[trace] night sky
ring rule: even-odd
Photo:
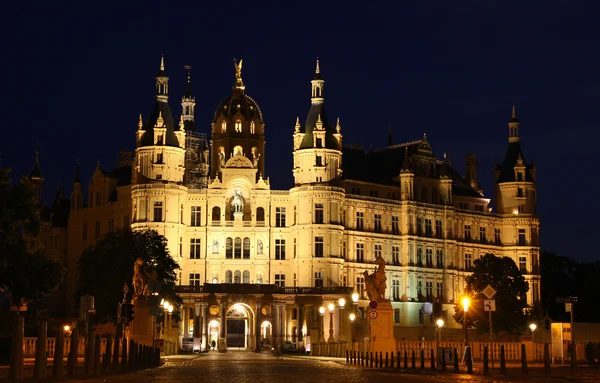
[[[538,210],[541,217],[542,248],[583,260],[600,259],[592,240],[600,212],[594,196],[598,182],[596,172],[592,172],[592,154],[599,126],[600,54],[598,49],[600,1],[459,1],[396,0],[352,2],[277,2],[193,1],[95,2],[95,8],[85,2],[14,1],[2,11],[1,33],[2,112],[1,165],[13,167],[13,177],[28,174],[33,166],[37,142],[46,183],[45,200],[50,203],[59,182],[70,196],[77,159],[81,162],[83,178],[87,184],[98,160],[104,169],[111,170],[120,149],[133,150],[139,112],[147,117],[154,102],[154,79],[163,53],[170,82],[170,103],[177,119],[186,79],[185,65],[191,65],[196,104],[196,126],[200,132],[209,133],[212,115],[219,102],[230,94],[234,79],[233,58],[244,59],[243,77],[247,93],[258,102],[266,118],[266,174],[274,189],[292,187],[292,136],[296,115],[304,122],[310,105],[310,82],[318,56],[325,85],[325,101],[330,118],[340,117],[345,144],[364,144],[365,148],[386,146],[389,126],[395,143],[420,139],[425,131],[439,159],[446,151],[456,169],[464,175],[464,154],[471,152],[478,154],[479,176],[486,196],[493,198],[493,161],[502,162],[506,148],[511,105],[516,104],[522,145],[527,163],[536,157],[538,182]]]

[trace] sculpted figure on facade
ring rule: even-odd
[[[137,258],[134,264],[134,274],[132,279],[132,283],[134,290],[134,297],[143,297],[146,291],[146,287],[148,282],[149,277],[143,267],[144,262],[141,258]]]
[[[212,251],[213,249],[213,254],[219,253],[219,242],[217,238],[214,238],[213,240]]]
[[[233,213],[243,212],[244,204],[244,198],[243,198],[241,190],[239,188],[235,188],[233,192],[233,198],[231,204],[231,209]]]
[[[262,255],[263,253],[263,243],[261,239],[258,239],[257,242],[257,253],[258,255]]]
[[[374,273],[370,274],[366,271],[364,271],[365,283],[367,294],[370,300],[379,301],[377,302],[385,301],[386,278],[385,273],[385,260],[380,256],[378,256],[375,261],[377,265],[377,269]]]

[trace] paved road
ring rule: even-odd
[[[447,373],[434,376],[425,373],[417,374],[403,373],[396,371],[386,371],[347,366],[337,361],[312,358],[285,357],[276,358],[268,354],[258,354],[235,352],[225,354],[211,353],[193,357],[171,357],[161,368],[123,375],[109,375],[96,378],[92,377],[81,381],[83,383],[147,383],[151,382],[166,383],[206,382],[217,383],[266,383],[339,382],[343,383],[366,382],[384,383],[389,382],[424,383],[452,381],[471,382],[514,382],[522,380],[508,377],[489,377]],[[539,382],[540,380],[529,378],[529,381]],[[556,383],[563,379],[552,380]]]

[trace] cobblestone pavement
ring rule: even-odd
[[[235,383],[258,382],[263,383],[282,382],[286,383],[317,382],[341,382],[345,383],[362,382],[375,382],[380,383],[393,382],[420,383],[452,381],[473,382],[518,382],[522,381],[541,382],[562,382],[567,380],[552,378],[540,380],[534,378],[496,377],[489,377],[447,373],[434,375],[426,372],[412,373],[403,373],[396,370],[376,370],[345,365],[341,360],[286,356],[277,358],[269,354],[257,354],[237,352],[231,352],[226,354],[210,353],[192,357],[170,357],[161,368],[122,375],[107,375],[99,377],[91,377],[84,380],[71,380],[71,382],[100,383],[133,383],[137,382],[178,383],[194,382]]]

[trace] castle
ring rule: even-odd
[[[310,342],[348,340],[354,336],[347,313],[367,307],[364,272],[374,270],[373,260],[380,256],[386,261],[387,286],[385,295],[393,304],[396,336],[408,329],[432,327],[429,316],[420,311],[423,302],[442,301],[446,327],[459,327],[453,320],[454,305],[460,297],[474,261],[487,253],[513,258],[531,286],[526,299],[529,306],[540,300],[539,251],[539,221],[536,211],[536,165],[526,163],[519,141],[519,123],[514,108],[508,126],[508,146],[503,163],[495,167],[495,210],[479,188],[476,155],[467,155],[466,176],[461,176],[445,158],[437,159],[425,135],[418,140],[368,151],[344,145],[341,122],[330,119],[325,107],[324,81],[318,63],[311,84],[310,106],[305,121],[298,119],[291,130],[294,186],[286,190],[272,190],[264,172],[265,148],[265,118],[257,102],[247,94],[242,77],[242,60],[235,65],[235,81],[230,95],[218,104],[213,117],[210,139],[196,131],[194,123],[195,100],[189,73],[187,88],[181,101],[182,113],[177,121],[169,104],[169,82],[163,60],[156,78],[156,103],[147,119],[140,118],[135,134],[135,154],[122,152],[119,164],[110,172],[97,168],[89,184],[86,204],[78,166],[70,200],[60,190],[40,234],[40,245],[46,247],[50,256],[68,265],[64,293],[73,300],[77,273],[77,262],[83,251],[106,233],[124,227],[155,230],[166,237],[171,255],[179,264],[179,291],[184,301],[181,320],[165,335],[181,348],[205,349],[216,343],[221,348],[257,349],[261,345],[292,341],[308,348]],[[37,159],[30,177],[40,205],[43,176]],[[360,296],[358,302],[349,301],[354,291]],[[318,311],[321,306],[331,309],[325,313]]]

